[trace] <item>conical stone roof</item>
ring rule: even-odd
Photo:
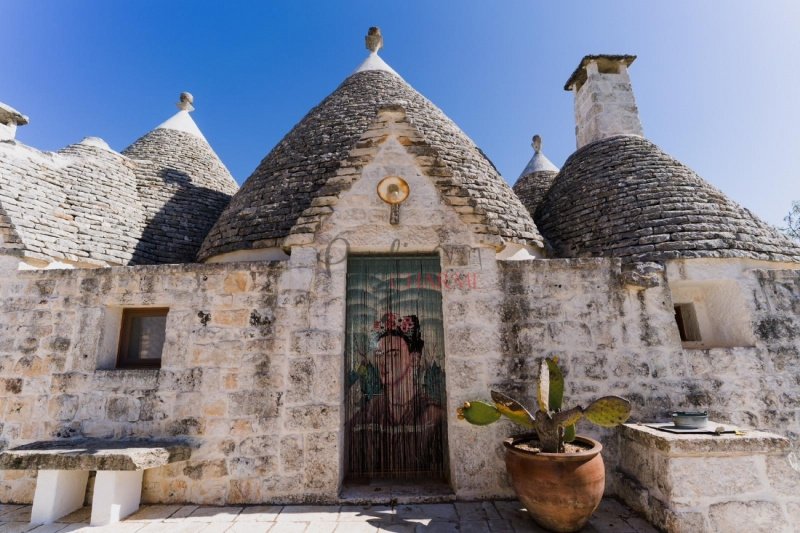
[[[452,174],[451,187],[459,188],[459,195],[467,197],[476,212],[483,214],[488,231],[504,240],[541,246],[542,241],[530,215],[481,150],[440,110],[389,69],[363,66],[350,76],[330,95],[304,117],[264,159],[232,200],[207,237],[199,254],[201,260],[220,254],[240,250],[280,246],[298,219],[327,182],[336,174],[337,168],[377,116],[379,108],[399,105],[404,109],[409,120],[428,144],[435,155]]]
[[[535,214],[536,223],[558,257],[614,256],[629,261],[659,261],[681,258],[730,258],[739,257],[780,261],[800,261],[800,247],[703,180],[689,168],[665,153],[651,141],[636,135],[618,135],[591,143],[579,149],[567,160]]]
[[[70,145],[56,152],[43,152],[16,141],[0,142],[0,255],[17,256],[40,266],[54,261],[96,266],[129,264],[137,244],[143,218],[136,193],[136,177],[127,159],[109,148],[105,142],[97,138],[86,138],[82,142]]]
[[[540,135],[534,135],[532,143],[534,154],[513,186],[513,190],[531,215],[533,215],[558,174],[559,170],[541,151],[541,139]]]
[[[53,153],[39,151],[12,139],[0,143],[0,255],[16,256],[38,266],[56,261],[95,266],[194,262],[202,241],[238,187],[191,118],[191,95],[184,93],[178,106],[181,110],[164,123],[135,142],[121,154],[111,149],[102,139],[91,137]],[[18,125],[23,123],[20,115],[14,119]]]
[[[137,191],[145,216],[144,227],[132,264],[193,262],[203,240],[238,188],[232,176],[200,132],[186,109],[182,109],[166,122],[137,140],[121,153],[136,162]]]

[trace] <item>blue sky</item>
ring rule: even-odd
[[[192,116],[240,184],[301,116],[333,90],[366,56],[363,39],[369,25],[380,25],[386,44],[380,55],[413,86],[445,111],[487,154],[511,184],[532,155],[531,134],[542,134],[544,151],[559,167],[575,148],[572,96],[562,86],[583,55],[595,53],[631,53],[639,56],[630,71],[646,136],[740,203],[773,224],[780,224],[792,201],[800,199],[800,108],[796,94],[800,85],[800,3],[792,1],[561,2],[450,0],[425,1],[283,2],[89,1],[0,0],[4,29],[0,34],[0,100],[30,116],[31,123],[18,131],[18,140],[43,150],[54,150],[88,136],[100,136],[119,151],[170,116],[181,90],[194,93],[197,110]]]

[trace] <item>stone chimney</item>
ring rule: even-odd
[[[28,117],[20,113],[14,109],[1,102],[0,103],[0,141],[14,140],[17,126],[25,125],[28,124]]]
[[[577,149],[597,140],[620,134],[643,135],[643,132],[627,68],[637,57],[629,55],[589,55],[584,57],[565,85],[564,89],[575,93],[574,105],[576,122]]]

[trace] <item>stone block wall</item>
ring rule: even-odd
[[[343,477],[343,358],[347,253],[366,252],[376,233],[359,231],[359,218],[348,223],[333,220],[316,247],[295,247],[289,261],[18,272],[0,282],[0,449],[36,440],[67,437],[186,436],[198,445],[190,461],[146,472],[143,497],[148,502],[244,503],[259,502],[336,502]],[[774,431],[788,437],[795,454],[800,426],[798,415],[800,271],[747,270],[741,280],[757,342],[750,347],[691,350],[681,347],[664,269],[651,265],[633,271],[610,259],[496,261],[494,249],[471,245],[469,233],[449,232],[445,243],[434,248],[432,234],[412,231],[398,236],[408,251],[440,253],[443,271],[452,276],[474,276],[476,282],[443,288],[450,482],[459,498],[511,496],[503,462],[502,438],[516,430],[508,422],[477,428],[455,418],[455,409],[468,399],[487,398],[491,388],[517,395],[532,406],[538,358],[557,355],[566,374],[568,403],[583,405],[604,394],[620,394],[633,400],[635,420],[663,419],[669,411],[682,408],[709,408],[713,419]],[[114,359],[121,307],[170,307],[161,370],[113,370],[107,364]],[[34,483],[33,472],[0,472],[0,502],[30,502]],[[603,440],[610,492],[614,492],[619,458],[614,434],[583,423],[578,430]],[[385,205],[368,206],[355,188],[352,209],[364,209],[367,218],[385,215]]]
[[[283,306],[295,304],[278,286],[291,286],[293,276],[285,263],[251,263],[247,264],[169,266],[23,272],[0,285],[0,409],[0,449],[39,439],[61,438],[76,435],[106,437],[187,436],[198,446],[191,460],[145,473],[143,501],[219,503],[301,499],[312,500],[319,491],[316,473],[309,470],[320,465],[314,451],[323,448],[335,435],[339,417],[324,408],[304,408],[312,392],[293,382],[308,382],[307,368],[287,360],[281,339],[293,337],[300,343],[309,342],[302,332],[290,334],[276,316]],[[97,370],[110,345],[115,350],[119,323],[109,319],[120,307],[170,307],[161,370]],[[0,502],[30,502],[35,473],[7,471],[0,473]]]
[[[696,406],[708,405],[711,416],[748,427],[772,431],[789,438],[796,453],[800,453],[800,403],[797,392],[800,381],[800,271],[793,265],[770,264],[765,262],[744,262],[737,266],[736,261],[707,260],[685,262],[667,266],[670,283],[681,284],[685,279],[703,284],[721,279],[734,280],[745,306],[738,311],[746,317],[735,319],[721,312],[714,313],[719,326],[748,330],[737,335],[747,338],[746,346],[728,348],[686,349],[684,353],[689,374],[695,381],[686,381],[687,395]],[[728,299],[729,307],[736,308],[735,299]]]
[[[759,355],[753,367],[753,373],[743,376],[749,382],[756,375],[759,401],[748,421],[756,427],[767,428],[790,438],[796,451],[795,459],[800,465],[800,270],[755,270],[751,293],[755,309],[753,321],[759,349]]]
[[[619,262],[605,259],[498,262],[503,295],[501,329],[503,355],[499,358],[492,387],[523,397],[529,405],[534,405],[538,357],[558,356],[566,378],[565,402],[584,405],[605,394],[616,394],[629,398],[634,405],[632,420],[665,421],[673,410],[708,409],[712,419],[775,432],[789,438],[795,459],[800,449],[800,412],[796,396],[800,381],[800,270],[747,270],[740,273],[737,281],[750,309],[756,345],[748,347],[701,349],[683,349],[675,322],[670,292],[664,271],[657,267],[643,279],[634,271],[621,268]],[[614,492],[614,470],[618,461],[616,445],[609,432],[581,422],[578,431],[600,438],[605,445],[608,489]]]
[[[468,399],[485,395],[492,380],[492,363],[501,358],[498,307],[502,299],[502,287],[497,278],[496,240],[488,239],[486,231],[467,196],[456,187],[447,187],[447,194],[441,194],[442,178],[431,170],[431,160],[422,141],[401,110],[385,108],[363,136],[355,156],[367,160],[360,172],[348,177],[348,187],[336,196],[325,199],[327,213],[314,222],[314,233],[292,234],[293,243],[307,245],[293,247],[292,261],[302,261],[311,268],[307,292],[298,292],[297,297],[307,307],[295,307],[291,323],[309,325],[309,334],[326,338],[330,342],[320,343],[316,360],[325,360],[338,388],[325,398],[338,410],[345,387],[341,384],[345,323],[346,258],[350,254],[390,253],[403,254],[434,254],[440,257],[443,280],[442,293],[445,345],[447,440],[450,483],[458,497],[473,498],[512,495],[505,471],[500,443],[506,429],[503,425],[478,431],[455,419],[456,408]],[[377,184],[387,175],[402,175],[410,187],[410,196],[400,207],[400,224],[389,223],[389,206],[375,194]],[[329,483],[333,492],[344,473],[340,466]],[[343,439],[338,435],[333,457],[339,457]],[[332,429],[340,431],[343,421]]]

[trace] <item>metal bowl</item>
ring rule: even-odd
[[[705,427],[708,422],[708,415],[707,411],[697,411],[695,412],[676,412],[672,413],[672,419],[676,428],[687,429],[700,429]]]

